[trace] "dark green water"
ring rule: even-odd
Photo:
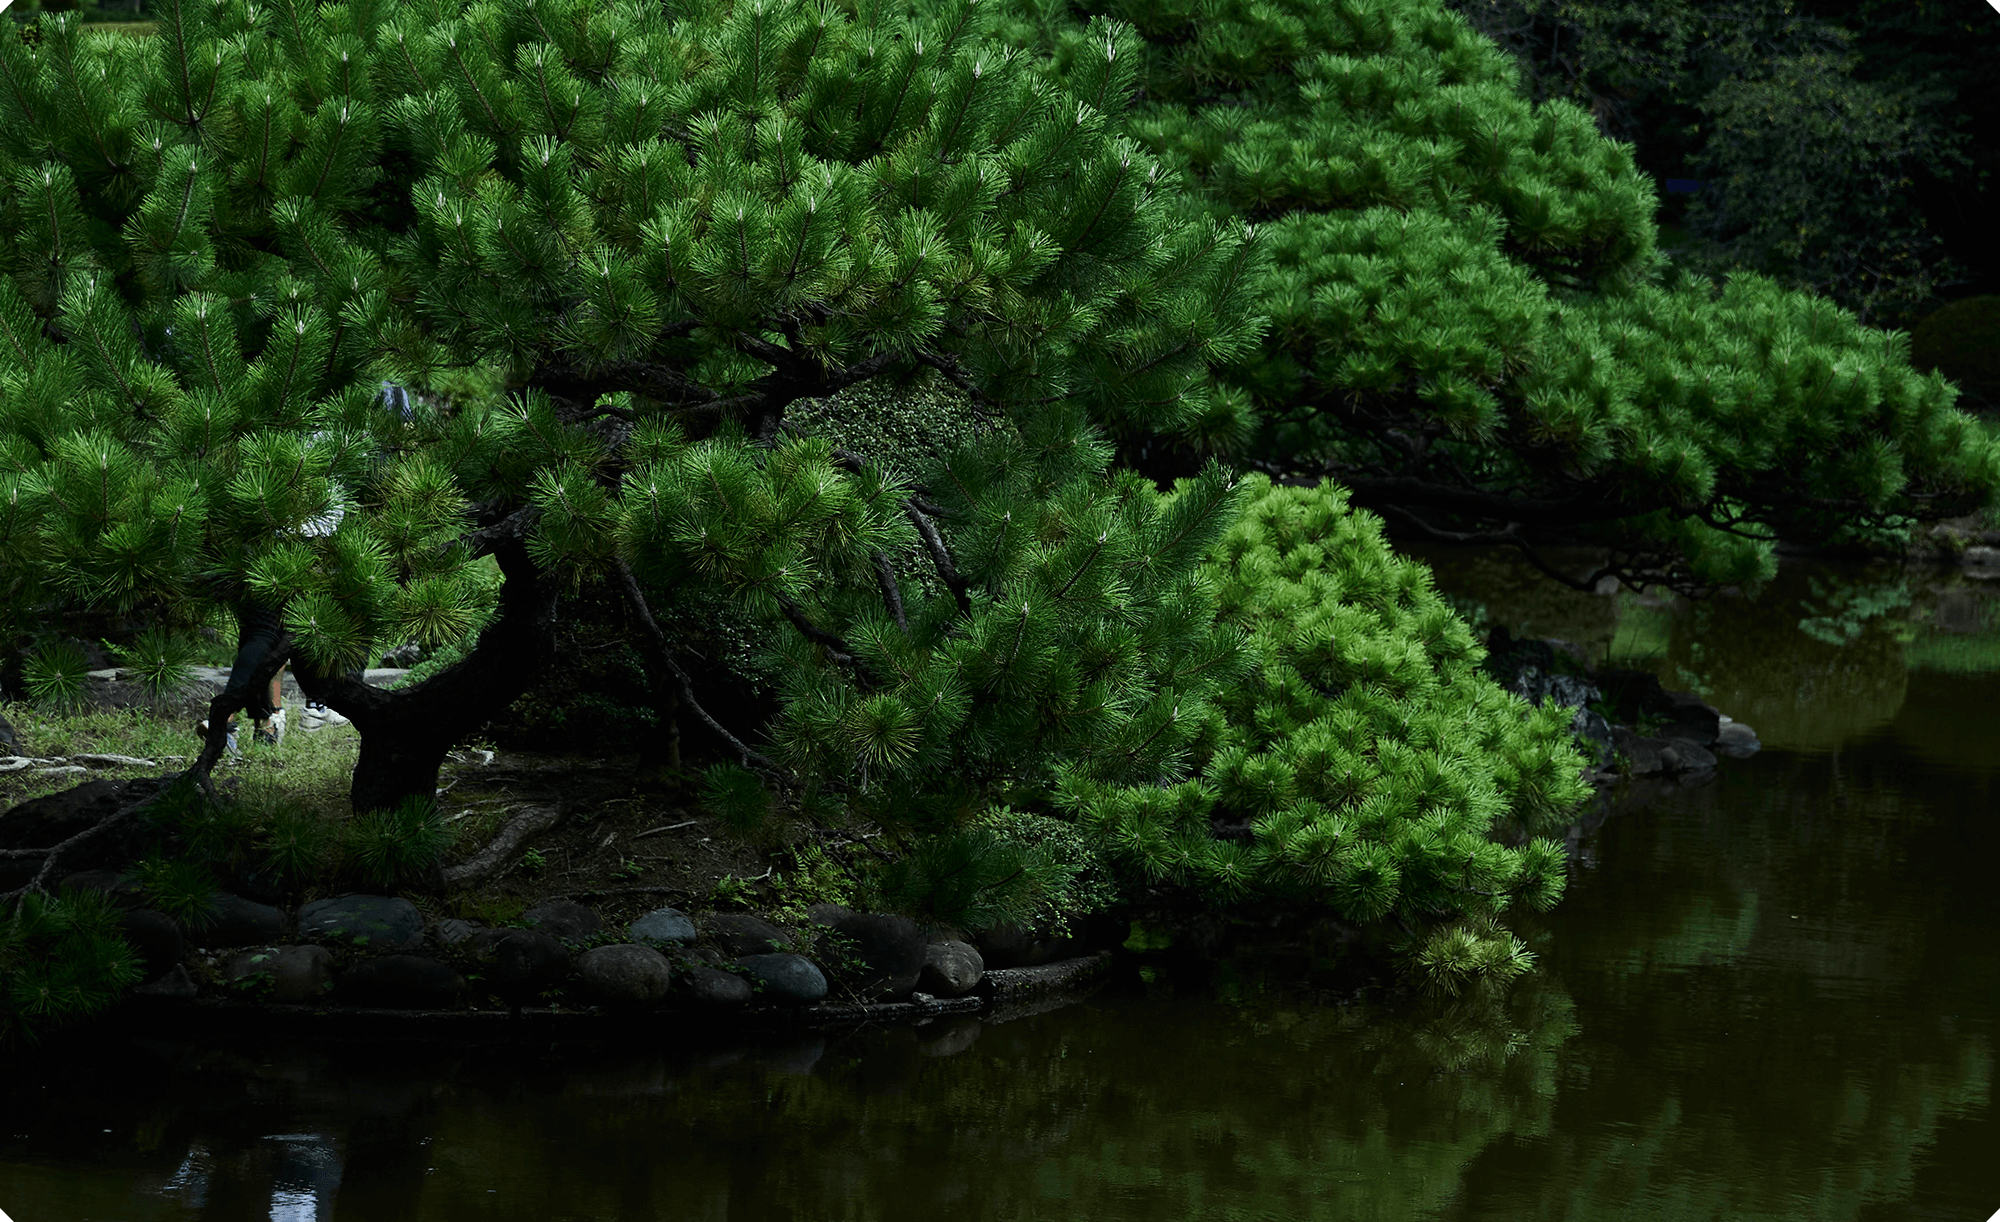
[[[1627,598],[1562,598],[1484,562],[1453,566],[1441,582],[1488,615],[1693,684],[1765,736],[1764,754],[1726,764],[1711,785],[1637,792],[1577,843],[1577,870],[1560,909],[1520,924],[1544,970],[1504,1006],[1440,1007],[1372,995],[1357,1003],[1337,945],[1302,941],[1253,953],[1226,933],[1221,960],[1168,951],[1078,1006],[1037,1016],[727,1048],[576,1052],[148,1044],[102,1050],[101,1059],[54,1080],[0,1083],[0,1207],[17,1222],[99,1219],[717,1219],[1593,1219],[1985,1219],[2000,1207],[2000,1128],[1992,1107],[2000,1000],[2000,593],[1966,581],[1792,570],[1758,603],[1680,607]]]

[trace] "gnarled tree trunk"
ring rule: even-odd
[[[485,534],[505,577],[498,614],[483,631],[475,648],[460,662],[411,687],[385,691],[343,674],[319,672],[295,659],[294,671],[305,694],[348,717],[362,738],[350,794],[356,812],[392,807],[411,797],[431,798],[435,793],[439,771],[448,751],[489,717],[524,693],[535,679],[551,649],[556,584],[539,574],[524,545],[529,518],[519,514]]]

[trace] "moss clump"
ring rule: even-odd
[[[2000,412],[2000,296],[1978,296],[1957,301],[1926,316],[1911,334],[1911,366],[1919,372],[1937,371],[1961,386],[1960,408],[1990,413]]]

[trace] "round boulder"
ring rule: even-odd
[[[698,934],[694,924],[684,913],[672,908],[661,908],[648,913],[630,923],[627,933],[636,941],[680,945],[693,942]]]
[[[569,974],[571,966],[568,952],[555,938],[540,930],[510,928],[480,930],[465,943],[488,988],[500,996],[515,1000],[528,998],[560,982]]]
[[[413,950],[423,943],[423,916],[407,899],[357,894],[318,901],[307,905],[300,911],[299,932],[301,937],[376,951],[399,952]]]
[[[769,922],[750,914],[725,913],[712,915],[706,922],[707,932],[726,953],[733,956],[765,954],[790,943],[789,936]]]
[[[730,1008],[748,1005],[753,1000],[754,992],[752,986],[744,977],[715,967],[705,966],[686,967],[675,977],[688,1001],[695,1005],[706,1008]]]
[[[602,930],[602,920],[594,910],[573,901],[556,900],[541,903],[527,909],[523,914],[523,919],[528,925],[563,941],[580,942]]]
[[[743,956],[736,960],[737,966],[744,970],[766,999],[782,1004],[801,1005],[816,1003],[826,998],[828,986],[825,976],[811,961],[800,955],[789,953],[769,953]]]
[[[978,950],[970,944],[960,941],[943,941],[929,944],[919,981],[919,987],[925,992],[937,997],[950,998],[966,995],[978,984],[984,973],[984,962]]]
[[[332,954],[324,946],[306,945],[269,948],[241,953],[231,958],[224,968],[225,979],[231,984],[249,988],[263,984],[265,999],[275,1002],[293,1003],[319,1000],[334,981]]]
[[[820,962],[831,965],[837,978],[868,1000],[897,1000],[907,997],[916,987],[926,961],[926,939],[917,925],[906,917],[857,913],[839,905],[820,904],[807,909],[809,918],[836,936],[819,936],[815,950]]]
[[[671,969],[665,957],[651,947],[629,944],[595,947],[579,957],[577,966],[586,990],[600,1001],[620,1005],[650,1005],[661,1001],[667,994],[671,981]]]
[[[197,930],[196,939],[201,946],[224,948],[269,945],[284,937],[284,915],[278,908],[226,893],[215,896],[215,909],[209,922]]]
[[[341,980],[339,995],[343,1002],[392,1008],[435,1009],[449,1007],[456,1002],[465,982],[449,965],[435,959],[413,955],[392,955],[364,961],[351,968]]]

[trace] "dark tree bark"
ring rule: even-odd
[[[525,547],[528,519],[519,515],[482,535],[505,575],[499,611],[466,659],[411,687],[385,691],[343,674],[319,672],[295,658],[294,672],[304,693],[349,718],[362,738],[350,794],[356,812],[392,807],[410,798],[432,798],[446,753],[498,709],[504,708],[529,688],[551,652],[557,583],[539,574]]]

